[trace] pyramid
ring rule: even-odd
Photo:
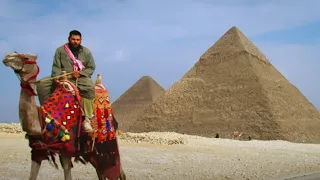
[[[149,76],[143,76],[133,85],[127,90],[117,99],[112,103],[112,107],[115,115],[116,120],[119,122],[119,127],[122,131],[126,131],[129,126],[133,123],[135,118],[139,113],[142,110],[158,97],[164,93],[165,91],[158,83]]]
[[[250,134],[252,138],[263,140],[273,140],[278,139],[296,142],[309,142],[316,143],[320,142],[320,113],[297,88],[290,83],[270,62],[262,52],[236,27],[232,27],[211,47],[201,56],[199,60],[179,81],[174,84],[160,97],[146,108],[142,114],[136,122],[134,126],[130,127],[130,132],[173,131],[179,133],[212,137],[217,133],[223,138],[231,138],[231,133],[234,131]]]

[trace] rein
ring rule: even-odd
[[[68,75],[71,75],[73,72],[68,73],[61,75],[56,76],[48,78],[46,78],[36,81],[30,82],[31,80],[35,80],[40,72],[40,68],[38,66],[36,61],[34,60],[30,60],[26,58],[22,55],[16,52],[14,53],[17,53],[19,58],[23,63],[22,69],[14,71],[20,82],[20,84],[21,88],[26,89],[30,95],[31,96],[37,96],[37,95],[35,91],[31,86],[31,83],[41,83],[39,82],[54,80],[54,79]],[[21,72],[22,71],[25,64],[32,64],[36,65],[37,70],[36,74],[35,74],[30,77],[25,81],[19,76],[19,72]],[[78,77],[76,80],[76,88],[78,84]]]
[[[20,70],[16,70],[15,73],[17,76],[20,82],[20,85],[22,89],[26,89],[30,96],[37,96],[36,92],[35,91],[31,86],[30,83],[33,83],[29,81],[36,79],[36,78],[40,72],[40,68],[38,66],[36,61],[34,60],[30,60],[26,58],[22,55],[18,53],[17,53],[19,58],[23,63],[22,68]],[[24,67],[25,64],[34,64],[36,66],[37,70],[36,74],[35,74],[31,76],[26,80],[24,80],[18,75],[20,71],[22,71]]]

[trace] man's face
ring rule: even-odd
[[[71,37],[69,39],[69,43],[74,47],[78,47],[81,43],[81,37],[78,35],[71,35]]]

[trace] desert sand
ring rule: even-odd
[[[123,166],[129,180],[156,180],[160,179],[191,180],[197,179],[206,180],[242,179],[247,180],[253,180],[272,179],[281,180],[305,175],[314,174],[301,178],[293,178],[296,180],[318,179],[319,175],[313,173],[320,172],[320,145],[316,144],[301,144],[284,141],[260,141],[256,140],[246,141],[227,139],[208,138],[171,133],[157,133],[153,132],[143,134],[125,133],[119,137],[120,150]],[[23,133],[14,133],[0,132],[0,164],[1,180],[27,180],[30,168],[30,149],[28,145]],[[74,180],[93,180],[97,179],[94,168],[90,164],[84,165],[80,163],[74,163],[72,174]],[[38,177],[39,180],[52,180],[63,179],[62,169],[56,170],[49,162],[44,161]]]

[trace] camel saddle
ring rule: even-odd
[[[31,137],[29,146],[30,146],[36,155],[37,152],[45,156],[44,152],[51,153],[62,153],[68,156],[72,157],[76,157],[80,149],[79,139],[81,134],[82,112],[82,107],[81,98],[78,90],[74,84],[67,80],[61,81],[57,82],[56,81],[57,85],[53,93],[44,102],[42,106],[38,107],[39,119],[41,125],[42,131],[42,136],[39,138]],[[39,161],[49,158],[43,157]],[[40,159],[42,157],[38,155]]]
[[[114,179],[116,177],[120,174],[120,156],[116,134],[117,127],[117,123],[114,117],[110,101],[108,90],[100,83],[96,83],[95,86],[94,112],[94,116],[92,117],[91,124],[93,128],[96,132],[87,134],[88,138],[86,139],[91,139],[91,141],[87,141],[87,143],[81,143],[81,145],[85,145],[84,150],[85,155],[83,156],[85,160],[89,161],[95,168],[104,167],[104,169],[100,169],[100,172],[110,179]],[[93,153],[97,154],[97,156],[92,156]],[[85,137],[86,135],[81,136]]]

